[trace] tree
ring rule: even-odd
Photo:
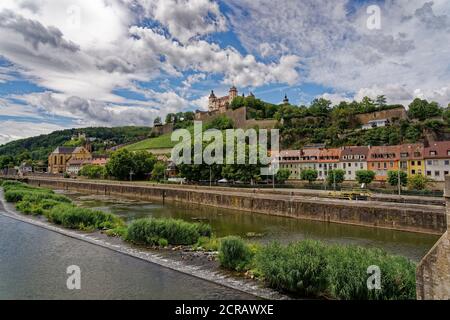
[[[154,167],[151,174],[152,179],[156,181],[161,181],[164,179],[165,175],[166,167],[165,163],[161,162],[157,162],[154,166]]]
[[[156,117],[154,120],[154,125],[156,126],[157,125],[161,125],[162,123],[161,117]]]
[[[392,186],[398,186],[398,177],[400,174],[400,182],[403,187],[407,185],[408,179],[407,173],[403,171],[400,171],[400,173],[396,170],[392,170],[388,171],[388,180],[387,178],[388,183]]]
[[[342,183],[345,179],[345,171],[341,169],[336,169],[328,172],[327,181],[329,185],[333,185],[335,184],[337,185]]]
[[[441,116],[443,112],[443,110],[436,102],[432,102],[430,103],[426,100],[421,100],[423,99],[416,98],[409,106],[409,110],[408,112],[411,118],[418,119],[421,121],[423,121],[432,117]]]
[[[107,176],[107,172],[106,167],[102,166],[94,165],[85,165],[87,166],[83,166],[79,173],[80,176],[82,176],[86,177],[90,179],[102,179],[106,177]]]
[[[382,107],[386,106],[387,100],[385,96],[386,95],[380,95],[378,97],[377,95],[376,101],[376,105],[380,108],[384,108]]]
[[[368,185],[373,182],[373,181],[375,178],[375,172],[374,172],[370,170],[359,170],[357,171],[356,172],[356,180],[357,180],[359,184],[364,184]]]
[[[275,177],[276,181],[280,183],[285,183],[286,180],[288,180],[291,174],[290,170],[286,169],[279,169]]]
[[[14,166],[14,162],[15,162],[13,157],[11,156],[5,155],[7,156],[0,156],[0,169],[4,169],[9,167]]]
[[[301,180],[307,181],[310,183],[311,183],[317,180],[318,176],[318,171],[313,169],[307,169],[301,171]]]
[[[128,180],[130,177],[130,173],[132,173],[134,178],[139,179],[143,179],[151,173],[156,162],[156,158],[151,154],[144,151],[132,153],[126,149],[120,149],[112,154],[111,158],[106,167],[109,175],[116,178],[120,180]]]
[[[409,177],[408,178],[408,183],[407,181],[408,189],[413,190],[425,190],[430,182],[428,178],[424,176],[420,175],[414,175]]]

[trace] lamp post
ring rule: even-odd
[[[134,174],[135,174],[133,170],[130,170],[130,174],[129,172],[130,178],[130,183],[132,180],[132,178]]]

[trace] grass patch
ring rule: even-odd
[[[175,245],[195,245],[201,237],[211,237],[211,228],[209,225],[193,223],[189,223],[181,220],[169,219],[157,219],[147,218],[145,219],[139,219],[134,221],[129,225],[126,240],[137,244],[150,245],[159,245],[160,240],[167,240],[168,244]]]
[[[271,288],[300,297],[327,297],[335,299],[350,300],[412,300],[416,298],[415,270],[415,264],[403,257],[390,255],[380,249],[365,248],[354,246],[329,246],[317,241],[304,241],[284,246],[278,243],[273,243],[260,247],[255,247],[245,244],[240,238],[232,237],[222,241],[219,253],[220,262],[224,268],[241,271],[250,271],[261,278]],[[377,266],[381,273],[381,290],[369,290],[367,283],[370,276],[368,269],[372,266]]]
[[[52,209],[47,216],[50,222],[60,225],[67,228],[91,231],[96,229],[101,230],[114,229],[125,225],[123,221],[118,216],[100,211],[96,211],[89,209],[81,208],[68,204],[60,204]]]
[[[130,151],[143,151],[153,149],[159,149],[172,148],[178,143],[176,142],[172,142],[171,139],[171,134],[166,134],[161,136],[144,140],[141,141],[131,145],[124,147]]]
[[[239,237],[229,236],[221,240],[219,255],[219,261],[223,267],[231,270],[240,271],[247,269],[249,265],[253,258],[253,254],[248,245]]]

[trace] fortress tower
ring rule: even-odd
[[[238,96],[238,91],[237,89],[234,85],[229,91],[229,94],[230,95],[218,98],[212,90],[211,93],[209,97],[208,110],[210,112],[216,112],[225,113],[230,107],[232,100]]]

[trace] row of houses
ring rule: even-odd
[[[441,142],[434,142],[426,146],[420,143],[416,144],[409,144],[390,146],[354,146],[338,148],[309,147],[299,150],[285,150],[280,152],[279,156],[280,168],[287,169],[292,173],[290,179],[301,179],[301,171],[307,169],[313,169],[318,171],[318,180],[325,180],[330,170],[341,169],[346,172],[346,180],[356,180],[356,172],[359,170],[373,170],[376,174],[376,181],[386,181],[390,170],[401,170],[407,172],[408,176],[417,175],[423,175],[435,181],[444,181],[446,176],[450,171],[450,141],[445,141]]]
[[[48,173],[53,174],[58,174],[67,173],[73,175],[78,175],[83,166],[88,165],[96,165],[103,166],[107,164],[108,160],[108,156],[95,156],[85,147],[58,147],[48,156]]]

